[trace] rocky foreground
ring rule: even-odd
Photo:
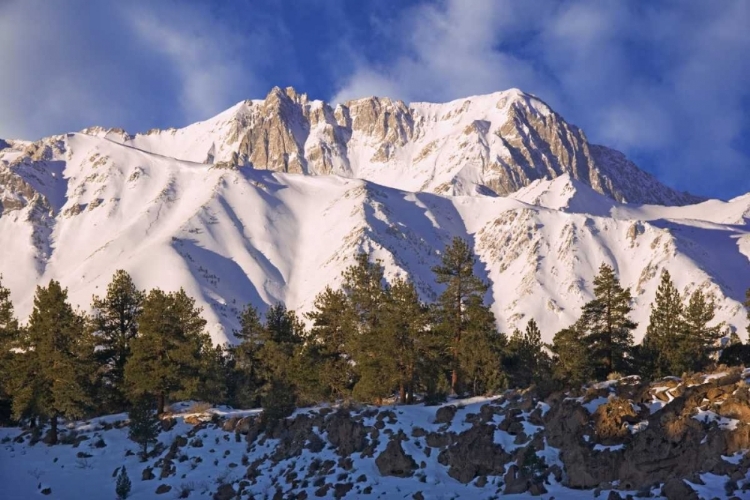
[[[268,498],[494,498],[509,494],[550,499],[655,497],[671,499],[750,498],[750,384],[750,370],[733,369],[684,379],[670,378],[646,385],[635,376],[601,383],[574,392],[553,394],[542,401],[533,390],[511,391],[497,397],[456,400],[437,406],[350,407],[338,406],[299,410],[269,433],[262,432],[258,412],[211,409],[198,413],[178,404],[173,415],[164,419],[159,443],[145,462],[136,455],[137,445],[127,439],[126,415],[115,415],[67,425],[62,445],[46,446],[43,435],[16,428],[0,429],[0,482],[5,500],[48,494],[52,498],[114,498],[115,476],[124,465],[133,483],[131,498]]]

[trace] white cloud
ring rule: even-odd
[[[365,61],[357,61],[355,72],[342,83],[334,99],[340,101],[372,94],[384,95],[409,101],[418,100],[444,101],[474,94],[487,93],[513,86],[537,90],[545,89],[547,85],[537,85],[540,80],[533,66],[509,53],[496,50],[497,44],[510,33],[516,33],[528,18],[528,12],[517,7],[515,2],[499,2],[488,0],[470,1],[453,0],[436,5],[422,5],[405,11],[400,22],[390,30],[392,36],[401,39],[401,53],[388,63],[372,67]]]
[[[0,66],[3,76],[0,82],[0,137],[35,139],[42,136],[79,129],[90,125],[119,126],[138,131],[144,122],[159,126],[177,126],[208,117],[253,94],[266,91],[267,84],[261,85],[253,75],[268,61],[267,37],[262,27],[237,33],[226,26],[203,4],[171,1],[149,2],[138,0],[131,2],[73,0],[49,2],[41,0],[11,0],[0,5]]]
[[[127,16],[137,35],[156,52],[164,55],[174,67],[179,77],[179,100],[185,119],[190,122],[204,119],[224,109],[242,98],[241,93],[260,86],[245,64],[250,54],[242,51],[245,47],[262,45],[264,41],[262,35],[254,34],[249,36],[223,29],[220,23],[209,15],[193,7],[170,5],[161,2],[155,6],[143,4],[127,12]]]

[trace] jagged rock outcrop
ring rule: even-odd
[[[150,131],[146,134],[130,135],[120,130],[93,127],[84,131],[159,154],[168,154],[179,159],[222,165],[252,166],[257,169],[320,175],[333,174],[362,178],[393,187],[450,194],[510,194],[540,179],[551,179],[566,174],[619,201],[679,205],[698,201],[697,197],[669,189],[614,150],[589,143],[583,131],[566,121],[538,98],[515,89],[482,96],[474,96],[442,104],[404,102],[383,97],[366,97],[333,106],[322,101],[313,100],[291,88],[274,87],[264,100],[245,101],[212,119],[178,130]]]
[[[381,475],[386,476],[394,476],[403,478],[412,476],[417,467],[417,465],[413,458],[405,453],[401,444],[401,439],[391,439],[388,443],[385,450],[375,459],[375,463]]]
[[[438,454],[438,462],[448,467],[448,472],[450,476],[463,483],[467,483],[482,475],[499,475],[503,473],[511,457],[502,447],[494,442],[494,426],[480,424],[472,426],[469,430],[457,435],[453,443]]]

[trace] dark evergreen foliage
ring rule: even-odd
[[[20,332],[18,322],[14,314],[14,310],[10,295],[10,290],[2,286],[2,276],[0,276],[0,424],[9,422],[11,417],[12,402],[11,395],[11,378],[14,372],[13,367],[13,349],[18,346]]]
[[[87,334],[84,317],[73,310],[67,300],[67,290],[53,279],[47,287],[37,287],[33,309],[28,325],[19,339],[18,346],[22,351],[14,355],[11,389],[13,396],[13,413],[16,418],[41,418],[50,420],[51,426],[48,442],[55,444],[58,438],[57,426],[59,417],[79,418],[85,415],[93,406],[91,395],[96,366],[93,359],[94,349],[93,339]]]
[[[125,500],[129,497],[132,485],[124,465],[120,470],[117,476],[116,481],[116,485],[115,492],[118,500]]]
[[[510,384],[514,387],[526,387],[532,384],[538,384],[548,379],[552,374],[552,361],[541,338],[541,333],[534,319],[530,319],[523,334],[519,330],[515,331],[509,340],[503,359],[503,364],[508,374]]]
[[[154,403],[153,398],[141,397],[136,399],[128,415],[129,419],[129,438],[141,446],[141,456],[144,461],[147,458],[149,445],[156,442],[161,429],[161,424],[154,407]]]
[[[682,328],[683,305],[678,291],[671,280],[671,276],[668,271],[664,270],[661,277],[661,281],[656,293],[655,300],[651,307],[650,321],[640,351],[640,361],[642,374],[648,377],[661,377],[671,373],[675,363],[674,355]]]
[[[310,348],[314,350],[313,355],[316,361],[319,382],[323,388],[324,396],[333,400],[350,398],[355,379],[354,369],[349,349],[356,327],[357,322],[354,310],[345,293],[341,290],[334,291],[329,286],[316,297],[313,311],[307,314],[308,319],[312,321],[312,328],[310,334]]]
[[[612,267],[602,265],[594,281],[594,299],[585,305],[577,322],[555,334],[552,345],[544,345],[537,323],[530,318],[524,331],[516,330],[509,340],[497,330],[494,316],[483,300],[488,287],[474,272],[476,258],[467,242],[457,238],[444,250],[441,265],[434,267],[437,282],[446,287],[433,305],[423,304],[414,283],[399,277],[386,282],[382,263],[363,252],[343,274],[341,289],[327,288],[316,297],[314,309],[306,315],[312,326],[308,332],[296,314],[281,304],[272,305],[263,315],[250,305],[241,313],[236,345],[214,346],[205,330],[206,323],[195,303],[183,290],[169,293],[156,289],[145,294],[136,288],[127,272],[116,272],[104,298],[94,297],[90,319],[74,311],[67,300],[67,293],[56,280],[37,288],[32,315],[24,328],[15,319],[9,291],[0,285],[0,411],[12,401],[12,417],[34,425],[50,421],[49,443],[57,442],[57,420],[116,410],[135,403],[131,410],[131,438],[141,444],[144,456],[160,432],[159,418],[169,400],[196,399],[214,404],[264,408],[263,423],[270,429],[300,406],[327,400],[356,400],[379,403],[391,398],[407,405],[421,399],[427,404],[444,400],[448,394],[482,394],[508,387],[536,386],[542,394],[618,374],[640,373],[648,378],[704,370],[713,363],[750,364],[750,350],[734,332],[728,340],[722,324],[714,325],[715,307],[713,298],[696,289],[684,303],[666,270],[662,275],[643,344],[633,346],[630,292],[622,287]]]
[[[92,314],[90,320],[90,327],[95,334],[98,347],[96,354],[102,370],[101,381],[103,386],[101,390],[105,411],[120,411],[127,406],[127,398],[125,387],[125,367],[131,351],[131,343],[138,333],[138,320],[143,308],[145,293],[137,289],[128,273],[119,269],[114,275],[112,281],[108,286],[106,296],[102,298],[95,296],[92,301]]]
[[[594,299],[583,306],[579,329],[584,334],[584,341],[593,364],[594,377],[603,379],[613,372],[624,374],[630,372],[632,367],[631,349],[633,345],[632,331],[638,326],[629,317],[632,299],[630,291],[622,288],[612,267],[602,264],[594,281]]]
[[[449,359],[451,375],[450,386],[453,393],[457,394],[463,392],[465,383],[475,392],[495,389],[501,387],[503,383],[498,354],[505,340],[496,332],[494,315],[484,303],[484,296],[489,286],[473,273],[476,258],[467,242],[460,238],[454,238],[450,246],[446,248],[442,256],[442,264],[433,268],[437,282],[447,286],[433,308],[433,327],[436,333],[443,338],[443,346]]]
[[[132,397],[136,398],[148,395],[156,398],[158,414],[164,413],[166,399],[188,399],[198,395],[201,389],[202,369],[202,355],[211,350],[210,340],[204,330],[206,322],[201,316],[201,310],[195,307],[194,300],[186,295],[183,289],[169,294],[155,288],[146,296],[139,322],[139,335],[132,341],[131,354],[125,366],[125,379]]]

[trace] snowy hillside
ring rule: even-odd
[[[566,174],[551,180],[539,180],[507,197],[441,195],[388,188],[367,181],[337,176],[310,176],[182,161],[119,143],[100,136],[80,133],[50,138],[35,144],[19,143],[0,152],[0,271],[22,318],[30,312],[35,285],[56,278],[69,288],[73,302],[87,308],[93,294],[102,294],[115,269],[126,269],[141,288],[185,289],[203,308],[215,341],[230,339],[238,311],[248,302],[262,307],[279,301],[304,312],[327,283],[334,285],[359,250],[371,251],[383,261],[389,278],[407,273],[417,282],[424,299],[431,300],[438,291],[430,268],[439,262],[441,250],[454,235],[471,239],[480,259],[480,274],[491,282],[490,300],[502,330],[508,332],[535,317],[546,339],[575,320],[583,303],[592,297],[592,279],[601,262],[613,265],[625,286],[633,290],[640,335],[644,332],[661,269],[669,269],[678,288],[686,294],[696,287],[706,288],[718,296],[718,317],[743,332],[746,320],[740,303],[750,282],[750,196],[680,207],[624,205]]]
[[[685,380],[674,377],[643,384],[637,376],[600,383],[542,399],[533,391],[508,391],[498,396],[455,400],[438,405],[359,406],[329,405],[300,409],[271,429],[264,429],[260,410],[205,409],[179,402],[163,417],[157,443],[143,460],[139,456],[139,445],[129,439],[127,413],[65,424],[60,444],[46,446],[44,431],[0,427],[0,480],[4,499],[53,498],[114,498],[116,478],[124,466],[130,479],[132,500],[159,498],[201,498],[223,500],[238,498],[317,498],[492,499],[511,494],[513,498],[584,499],[664,498],[668,500],[749,498],[750,436],[747,371],[736,369],[711,374],[697,374]]]

